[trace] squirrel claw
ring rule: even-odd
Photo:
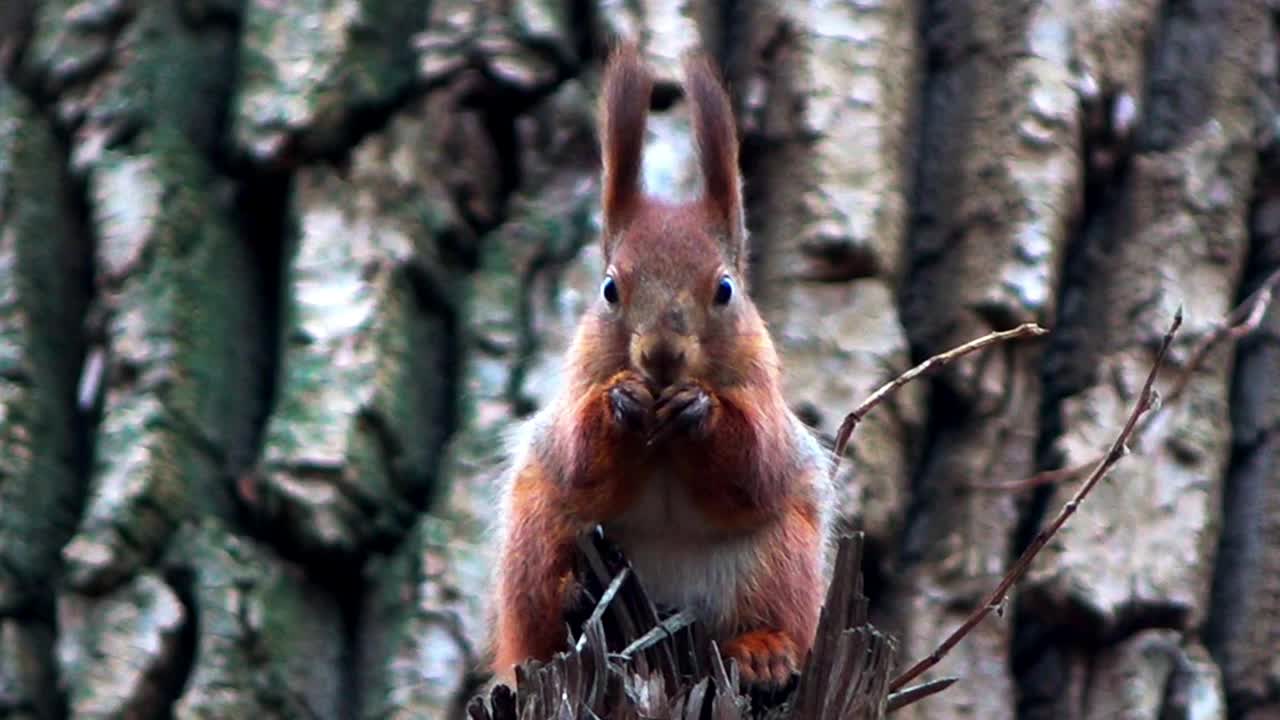
[[[653,397],[643,383],[635,380],[623,380],[612,386],[607,393],[614,421],[629,431],[638,432],[644,429]]]
[[[668,387],[659,397],[654,405],[655,428],[647,443],[650,447],[677,433],[687,432],[701,429],[710,413],[712,401],[708,393],[701,387],[695,384]]]

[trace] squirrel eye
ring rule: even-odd
[[[602,283],[601,290],[602,295],[606,302],[611,305],[616,304],[619,300],[618,292],[615,280],[612,276],[606,276]]]
[[[714,301],[718,305],[724,305],[728,303],[732,297],[733,293],[733,285],[731,280],[727,275],[721,277],[719,280]]]

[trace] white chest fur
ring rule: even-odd
[[[653,601],[658,604],[692,611],[710,628],[723,629],[732,616],[734,599],[740,596],[739,586],[749,580],[758,561],[752,536],[739,534],[731,535],[712,527],[696,508],[678,483],[664,473],[654,473],[641,497],[628,511],[605,526],[606,535],[620,545]]]

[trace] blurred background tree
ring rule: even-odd
[[[504,434],[548,397],[577,314],[593,299],[600,276],[594,102],[602,60],[613,37],[636,36],[659,74],[645,180],[661,196],[695,192],[685,111],[675,82],[682,52],[702,46],[722,65],[740,116],[755,288],[785,358],[789,400],[828,440],[845,411],[913,361],[991,330],[1035,320],[1055,329],[1049,340],[996,347],[898,395],[861,424],[840,475],[843,522],[868,532],[867,579],[877,624],[899,634],[903,660],[923,656],[978,600],[1071,487],[984,488],[1095,458],[1120,426],[1174,308],[1185,305],[1188,320],[1162,381],[1172,382],[1193,345],[1280,263],[1280,121],[1276,3],[1259,0],[865,0],[834,2],[651,0],[5,0],[0,8],[0,681],[0,718],[452,718],[478,686],[495,485]],[[961,684],[898,715],[925,718],[1278,718],[1280,709],[1280,314],[1274,305],[1256,334],[1213,351],[1181,396],[1046,551],[1001,618],[990,619],[936,670],[963,676]]]

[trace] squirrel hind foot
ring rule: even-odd
[[[767,689],[779,689],[785,687],[799,671],[801,658],[797,644],[782,631],[769,629],[747,631],[724,645],[723,656],[727,659],[736,659],[744,685]]]

